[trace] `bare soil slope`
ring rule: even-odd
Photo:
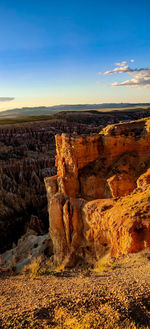
[[[48,328],[107,328],[150,328],[150,253],[145,251],[144,252],[121,257],[117,260],[110,259],[109,266],[103,264],[99,265],[97,272],[87,269],[80,268],[68,271],[53,272],[48,275],[37,276],[33,279],[28,276],[8,276],[5,274],[1,274],[0,281],[0,328],[6,329],[11,328],[33,328],[37,329]]]

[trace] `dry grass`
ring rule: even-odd
[[[109,254],[107,254],[105,255],[99,259],[98,259],[96,263],[95,261],[94,271],[99,273],[100,272],[107,271],[109,269],[110,265],[110,258]]]
[[[121,267],[121,264],[116,260],[118,259],[115,259],[111,258],[110,254],[108,253],[106,254],[95,262],[94,269],[94,271],[98,273],[114,270]]]
[[[34,279],[39,276],[46,275],[52,275],[58,271],[54,266],[53,261],[50,259],[43,259],[40,255],[39,257],[32,260],[31,264],[24,266],[24,267],[21,273],[23,275],[31,278]]]

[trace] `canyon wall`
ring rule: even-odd
[[[105,251],[110,250],[112,255],[116,257],[119,255],[137,251],[150,247],[150,175],[149,171],[150,165],[150,119],[141,119],[141,120],[122,123],[114,125],[110,125],[103,129],[100,134],[88,136],[66,135],[67,134],[56,135],[56,155],[57,176],[45,178],[45,182],[47,193],[49,213],[50,233],[53,243],[56,264],[64,262],[67,266],[73,266],[80,257],[92,262],[96,258],[100,257]]]
[[[33,216],[37,216],[40,221],[43,228],[43,233],[48,232],[48,220],[46,190],[44,184],[44,178],[52,176],[56,174],[55,159],[56,150],[55,149],[55,135],[63,133],[71,134],[76,141],[75,136],[83,134],[87,136],[93,133],[97,133],[108,124],[116,123],[122,120],[136,119],[149,115],[149,109],[129,109],[127,110],[105,112],[93,111],[74,112],[68,111],[57,114],[52,120],[23,122],[6,124],[7,120],[0,120],[0,217],[0,253],[12,247],[13,242],[17,243],[18,239],[26,232],[26,228]],[[103,160],[97,159],[93,168],[93,175],[90,168],[91,173],[88,179],[88,166],[95,160],[90,158],[86,160],[86,145],[82,147],[82,137],[80,143],[76,142],[79,148],[78,152],[78,156],[83,164],[83,168],[78,169],[78,175],[76,168],[73,173],[69,168],[68,179],[68,186],[65,176],[60,175],[58,185],[62,185],[62,192],[64,181],[66,192],[70,196],[76,194],[79,198],[79,194],[87,200],[92,200],[92,198],[98,198],[103,196],[105,186],[105,195],[108,195],[107,187],[103,178],[103,172],[97,175],[98,166],[103,171],[101,163]],[[49,185],[49,191],[53,188],[53,193],[56,192],[57,183],[54,177]],[[108,185],[118,186],[118,176],[112,177]],[[130,178],[125,175],[122,179],[128,178],[128,189],[132,189],[136,182],[130,181]],[[98,152],[94,139],[90,147],[90,152]],[[99,141],[99,149],[103,144],[101,138],[97,137]],[[81,192],[79,192],[79,183],[81,186]],[[81,146],[83,151],[79,154]],[[76,179],[77,174],[81,179]],[[58,137],[58,143],[62,138]],[[69,176],[72,177],[72,185]],[[120,181],[119,189],[122,189]],[[72,152],[74,145],[71,150],[67,152]],[[114,195],[118,192],[113,191]],[[23,118],[27,121],[29,118]],[[67,148],[70,143],[70,138],[68,144]],[[67,136],[65,140],[67,144]],[[70,192],[67,191],[68,187]]]

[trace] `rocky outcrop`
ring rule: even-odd
[[[50,181],[48,178],[46,181],[49,186],[49,193],[55,194],[57,190],[70,196],[81,197],[86,200],[120,195],[124,195],[133,189],[136,183],[137,178],[147,167],[142,171],[139,167],[139,173],[135,175],[133,170],[136,165],[136,158],[131,149],[130,156],[130,167],[127,173],[123,171],[123,166],[128,167],[124,163],[129,156],[124,154],[116,162],[116,166],[111,173],[111,161],[109,169],[109,162],[105,159],[99,156],[99,151],[103,153],[102,149],[104,146],[103,136],[80,138],[76,135],[90,135],[94,132],[98,133],[105,126],[110,123],[116,123],[122,120],[136,119],[150,114],[148,109],[134,110],[129,109],[125,111],[117,111],[103,112],[93,111],[73,112],[69,111],[60,113],[53,119],[49,120],[34,122],[30,122],[11,124],[5,124],[1,120],[0,131],[0,253],[12,247],[13,242],[17,243],[18,239],[24,234],[26,225],[32,216],[36,216],[41,219],[44,225],[45,234],[48,230],[48,220],[46,190],[44,184],[44,178],[56,175],[55,158],[55,135],[63,133],[71,134],[73,139],[66,136],[57,138],[58,150],[58,170],[64,170],[64,175],[59,173],[57,178]],[[73,154],[73,162],[67,163],[67,157],[72,157]],[[122,179],[118,172],[121,165],[122,161]],[[65,160],[63,160],[63,154],[61,148],[61,141],[64,152]],[[128,181],[125,191],[124,180]],[[66,164],[67,166],[68,174],[65,168]],[[108,172],[104,172],[106,167]],[[74,169],[70,167],[75,165]],[[76,157],[78,160],[76,164]]]
[[[23,270],[24,266],[29,264],[38,258],[38,257],[51,256],[53,252],[51,240],[49,234],[39,235],[33,230],[27,230],[29,231],[18,240],[17,246],[16,246],[0,255],[0,272],[6,271],[13,270],[16,272],[14,273],[19,273]]]
[[[137,181],[137,186],[140,187],[147,187],[147,185],[150,185],[150,168],[142,175],[141,175]]]
[[[150,157],[150,119],[143,119],[138,121],[117,124],[108,126],[102,130],[100,134],[88,137],[70,136],[63,134],[60,136],[56,136],[56,147],[57,155],[56,159],[57,171],[57,176],[45,179],[49,208],[50,234],[53,242],[55,257],[55,261],[58,263],[64,262],[68,267],[74,265],[78,257],[88,258],[88,261],[103,254],[107,249],[111,249],[111,254],[116,257],[120,254],[124,254],[141,250],[150,247],[150,192],[149,179]]]

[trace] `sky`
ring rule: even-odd
[[[124,1],[112,0],[44,0],[0,0],[0,111],[13,108],[27,106],[48,106],[62,104],[73,104],[121,102],[150,102],[150,22],[149,18],[150,0],[128,0]]]

